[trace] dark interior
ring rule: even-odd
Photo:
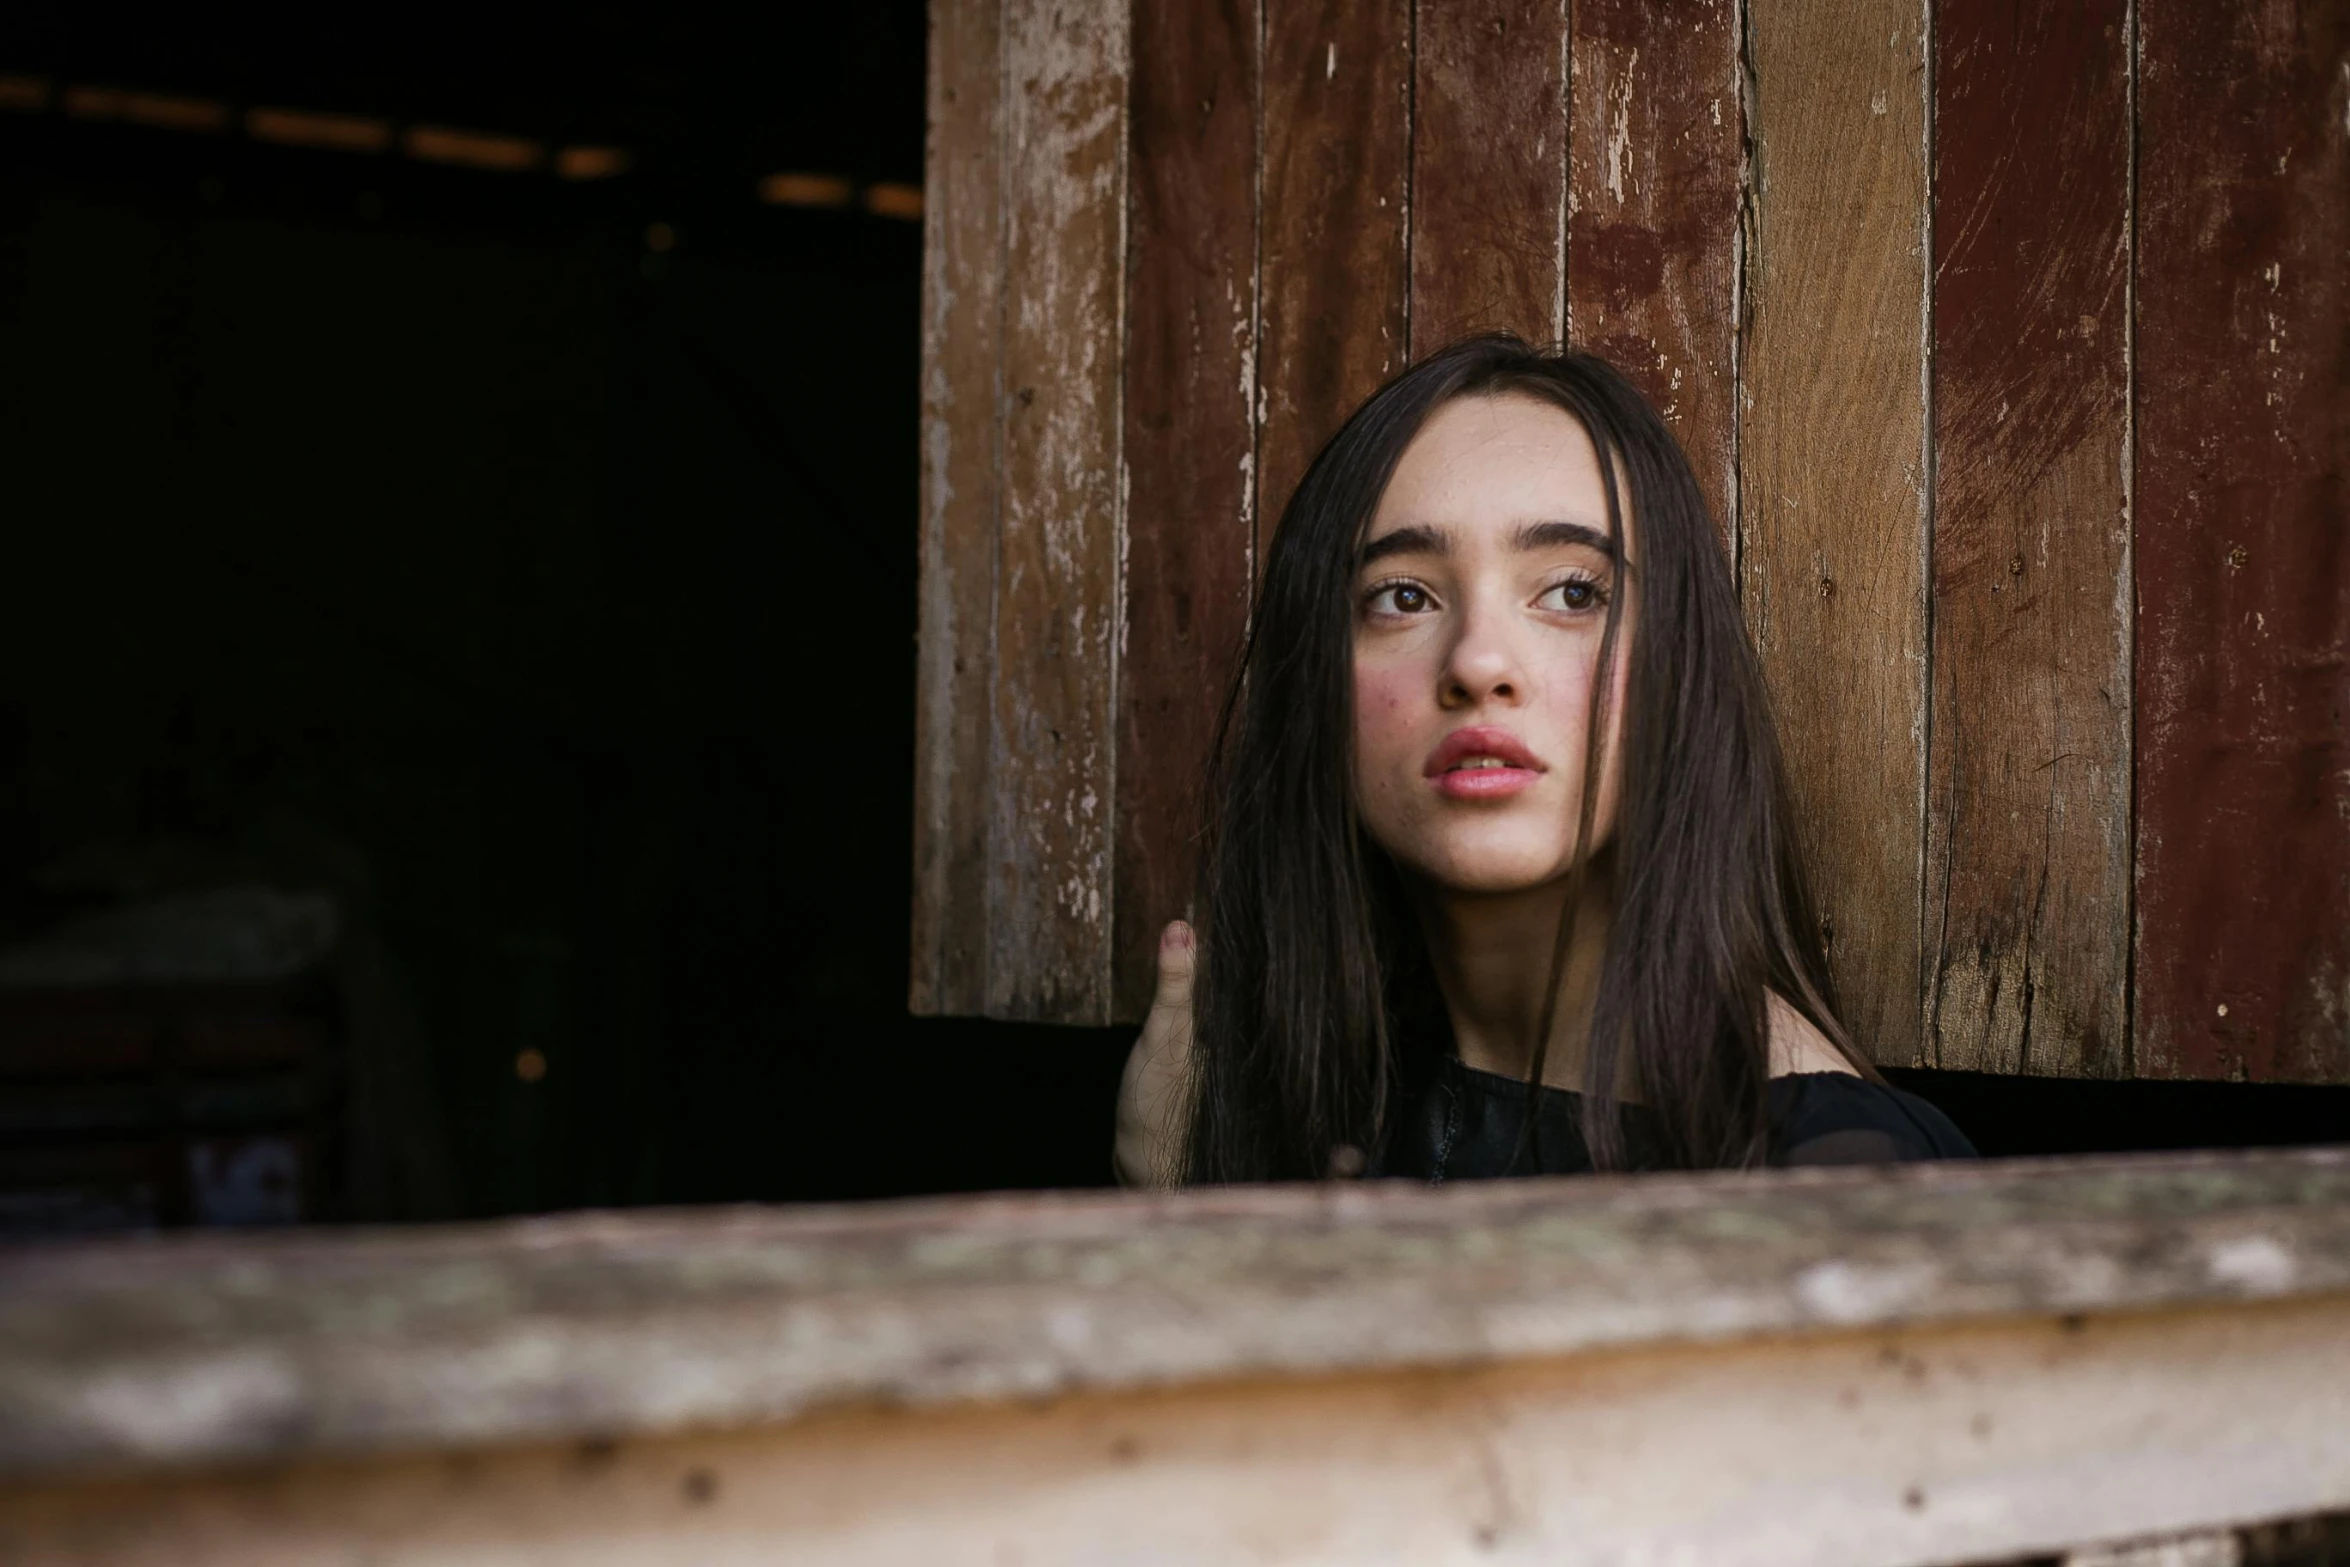
[[[628,1204],[830,1199],[1107,1182],[1110,1111],[1129,1032],[918,1019],[906,1015],[921,224],[867,204],[922,179],[924,6],[893,0],[853,7],[412,7],[370,22],[340,11],[31,6],[0,14],[0,459],[10,551],[0,651],[0,949],[0,1056],[0,1232],[211,1222],[419,1219]],[[1902,1072],[1994,1154],[2326,1141],[2350,1128],[2350,1088],[2061,1082]],[[545,154],[521,170],[261,140],[241,127],[263,105],[519,138]],[[223,959],[140,977],[73,956],[138,908],[169,924],[227,911],[283,962]],[[776,204],[760,183],[780,171],[845,180],[845,205]],[[561,147],[622,149],[624,172],[565,179]],[[322,907],[343,955],[294,963]],[[69,94],[77,83],[172,100],[131,109]]]

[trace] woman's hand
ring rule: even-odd
[[[1176,920],[1163,929],[1157,953],[1157,983],[1151,1010],[1127,1062],[1119,1094],[1113,1162],[1120,1182],[1132,1186],[1172,1187],[1180,1182],[1183,1150],[1190,1114],[1189,1060],[1192,1034],[1192,985],[1196,958],[1194,933],[1186,923]]]

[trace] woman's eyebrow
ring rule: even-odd
[[[1519,553],[1579,546],[1591,548],[1611,556],[1615,553],[1610,534],[1586,524],[1561,520],[1545,520],[1520,524],[1511,535],[1511,544]],[[1358,569],[1366,568],[1379,560],[1399,555],[1449,555],[1451,548],[1449,535],[1442,528],[1428,525],[1407,525],[1370,540],[1363,548],[1358,559]]]
[[[1379,560],[1397,555],[1418,554],[1443,556],[1450,552],[1449,537],[1440,529],[1423,525],[1412,525],[1396,529],[1369,541],[1364,545],[1358,560],[1358,569],[1367,567]]]
[[[1585,524],[1567,521],[1549,520],[1522,524],[1514,532],[1511,540],[1516,551],[1525,552],[1584,545],[1611,556],[1615,553],[1612,537],[1604,531]]]

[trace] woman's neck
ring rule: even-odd
[[[1568,879],[1516,893],[1481,895],[1422,888],[1417,902],[1432,965],[1445,1000],[1461,1062],[1478,1069],[1524,1079],[1532,1065],[1561,917],[1569,892]],[[1613,914],[1612,858],[1603,854],[1583,879],[1542,1080],[1553,1087],[1583,1088],[1590,1022]]]

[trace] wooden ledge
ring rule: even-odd
[[[0,1474],[168,1468],[327,1455],[633,1436],[789,1422],[826,1408],[1020,1398],[1277,1376],[1451,1366],[1763,1335],[2280,1299],[2350,1292],[2350,1148],[2315,1150],[1422,1187],[1377,1185],[936,1199],[881,1205],[611,1213],[420,1229],[192,1236],[31,1247],[0,1254]]]

